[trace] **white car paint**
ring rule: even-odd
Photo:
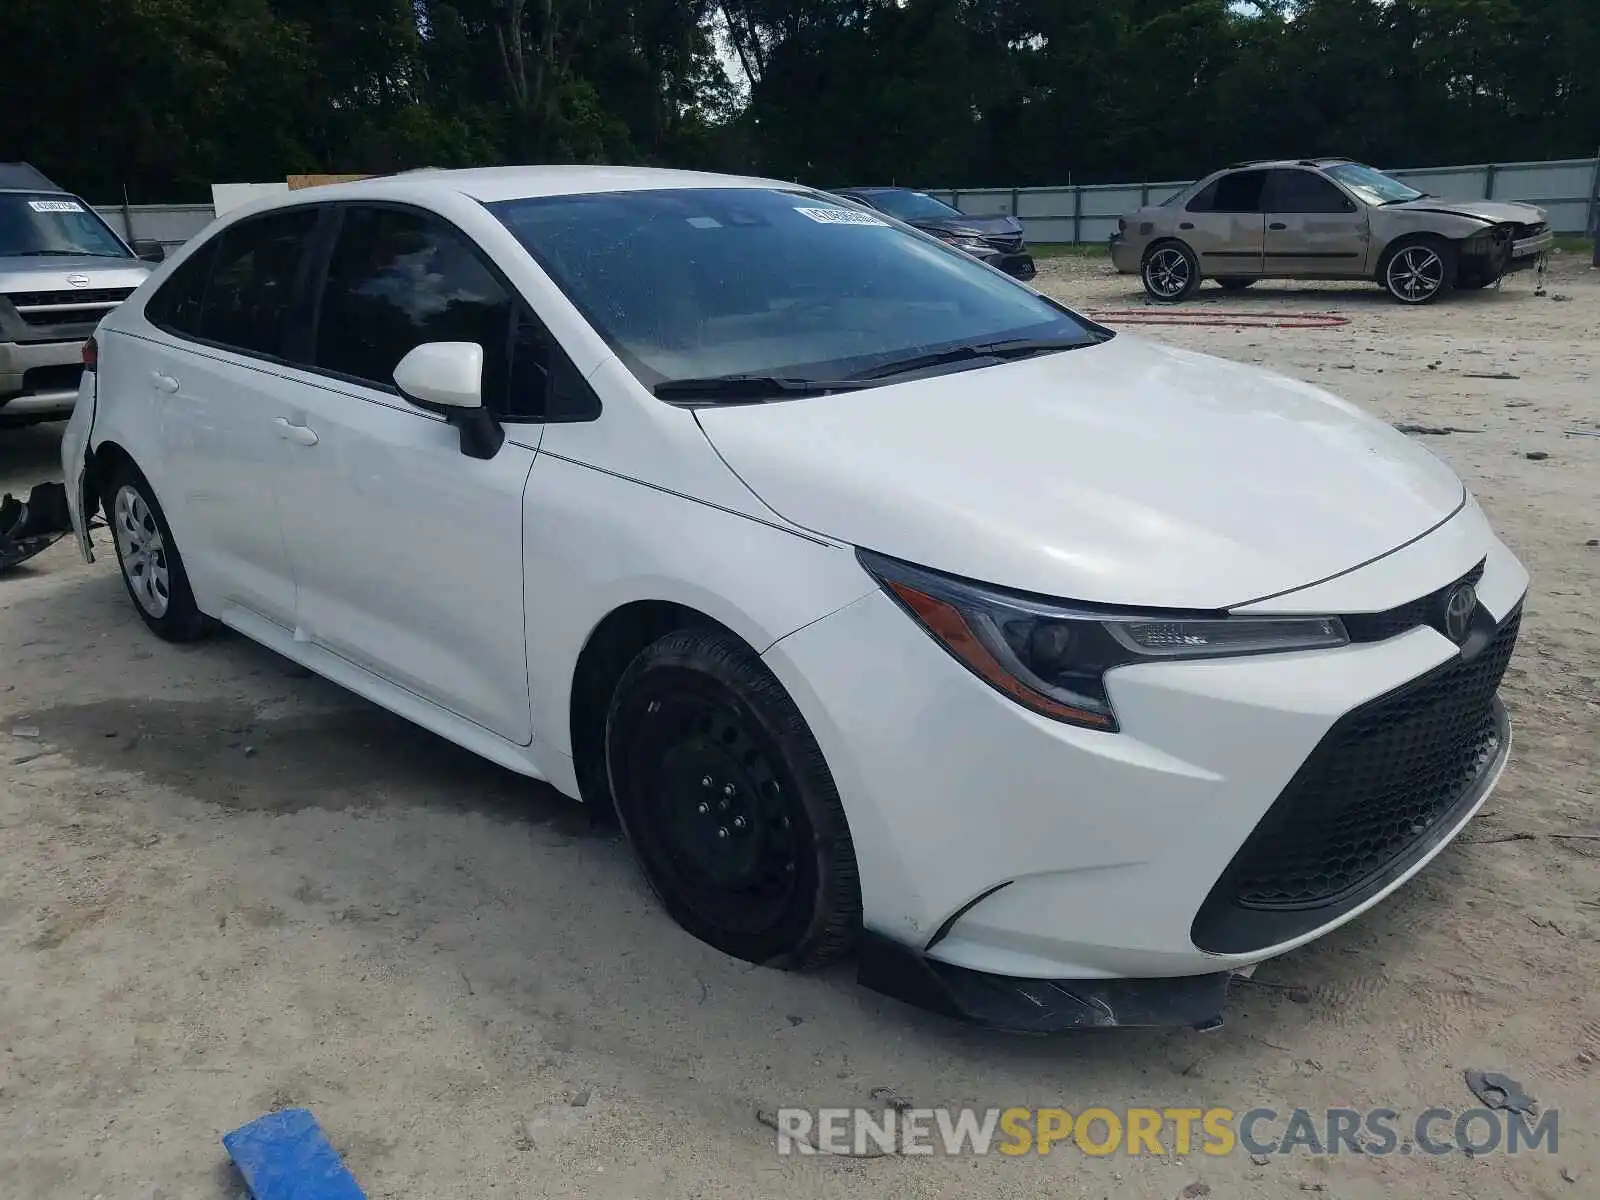
[[[1431,627],[1339,649],[1123,666],[1106,676],[1123,731],[1080,729],[1025,709],[963,668],[904,613],[856,560],[857,545],[1007,588],[1087,602],[1277,614],[1376,613],[1433,592],[1482,561],[1479,602],[1498,621],[1519,605],[1529,577],[1446,466],[1380,422],[1306,384],[1122,336],[1100,346],[827,397],[723,409],[673,407],[650,394],[482,201],[544,194],[686,187],[778,187],[768,181],[614,168],[512,168],[403,175],[273,198],[228,213],[219,227],[281,205],[359,198],[403,202],[447,217],[481,246],[549,328],[603,402],[596,421],[505,425],[506,443],[488,462],[462,456],[453,428],[393,394],[182,342],[146,321],[143,301],[197,249],[190,244],[101,326],[99,360],[63,443],[68,479],[80,479],[87,456],[113,442],[134,459],[160,498],[203,611],[357,692],[501,764],[578,795],[570,712],[574,671],[587,639],[608,615],[634,602],[669,601],[715,618],[762,655],[810,724],[840,790],[860,865],[864,927],[949,963],[1021,978],[1170,977],[1246,967],[1354,917],[1413,874],[1464,824],[1359,907],[1292,939],[1232,956],[1199,950],[1189,925],[1220,872],[1314,747],[1343,714],[1453,659],[1457,647]],[[84,506],[73,496],[74,520],[87,546]]]

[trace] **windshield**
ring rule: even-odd
[[[906,190],[870,193],[871,204],[904,221],[927,220],[946,220],[964,216],[959,210],[924,193]]]
[[[1323,167],[1325,174],[1346,186],[1367,202],[1378,205],[1404,202],[1421,198],[1424,194],[1373,168],[1351,162]]]
[[[968,257],[872,213],[813,195],[766,189],[685,189],[531,198],[488,205],[648,388],[666,381],[738,375],[778,376],[803,380],[834,380],[952,346],[1018,338],[1062,340],[1063,348],[1099,342],[1106,335],[1036,293]]]
[[[130,253],[92,209],[75,198],[57,193],[0,193],[0,256],[69,255],[126,258]]]

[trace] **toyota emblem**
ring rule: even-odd
[[[1450,591],[1445,599],[1443,615],[1443,633],[1458,645],[1464,643],[1470,631],[1472,615],[1476,605],[1476,591],[1471,583],[1462,583]]]
[[[78,288],[88,287],[91,281],[87,275],[81,274],[70,274],[66,276],[66,281],[71,287]]]

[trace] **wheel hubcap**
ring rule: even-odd
[[[113,503],[113,526],[122,568],[133,596],[146,613],[155,618],[163,617],[170,605],[170,574],[164,543],[159,527],[147,503],[135,488],[126,485],[119,489]]]
[[[650,840],[662,850],[656,863],[668,876],[678,897],[703,917],[725,928],[762,928],[786,910],[796,885],[799,844],[787,810],[787,799],[779,770],[734,711],[700,695],[673,693],[651,699],[629,748],[631,785],[639,802],[637,819],[650,825]]]
[[[1173,248],[1167,248],[1154,252],[1146,266],[1146,279],[1152,290],[1162,297],[1174,297],[1181,294],[1188,285],[1191,275],[1189,263],[1183,252]]]
[[[1402,250],[1390,263],[1388,274],[1391,290],[1406,300],[1420,300],[1433,295],[1443,283],[1444,262],[1436,252],[1426,247],[1417,246]]]

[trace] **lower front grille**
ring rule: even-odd
[[[991,246],[1004,253],[1019,253],[1023,248],[1025,239],[1020,235],[1009,237],[994,237],[986,239]]]
[[[1520,624],[1520,609],[1509,616],[1482,648],[1347,714],[1325,736],[1234,857],[1195,920],[1192,936],[1200,948],[1222,953],[1244,952],[1293,938],[1360,904],[1426,853],[1479,794],[1479,786],[1503,755],[1505,730],[1495,695],[1512,653]]]

